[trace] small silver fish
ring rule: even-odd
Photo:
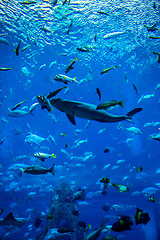
[[[30,113],[29,111],[19,110],[13,110],[13,111],[8,108],[9,111],[8,116],[13,117],[22,117]]]

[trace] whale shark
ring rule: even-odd
[[[86,103],[75,101],[66,100],[59,98],[54,98],[50,100],[50,103],[56,108],[61,111],[66,113],[66,115],[70,121],[73,125],[76,125],[75,117],[84,118],[84,119],[93,120],[100,122],[109,122],[107,123],[119,122],[125,120],[131,122],[133,122],[132,118],[134,115],[142,110],[142,108],[136,108],[132,110],[125,115],[114,115],[104,110],[97,110],[97,105]]]

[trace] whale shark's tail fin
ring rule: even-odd
[[[131,117],[132,117],[137,113],[143,110],[143,108],[136,108],[132,110],[127,113],[126,116]]]
[[[143,108],[136,108],[130,111],[126,114],[127,119],[126,120],[130,122],[133,122],[132,117],[137,113],[143,110]]]

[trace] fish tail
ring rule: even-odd
[[[56,158],[55,154],[53,152],[52,157],[55,158]]]
[[[51,174],[54,175],[55,175],[55,171],[54,170],[55,164],[52,164],[54,165],[50,168],[49,172],[53,173]]]
[[[121,100],[118,104],[123,108],[123,100]]]
[[[115,68],[118,68],[118,65],[116,65]]]

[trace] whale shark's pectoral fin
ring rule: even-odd
[[[74,116],[67,114],[66,115],[67,117],[73,125],[76,125],[75,118]]]

